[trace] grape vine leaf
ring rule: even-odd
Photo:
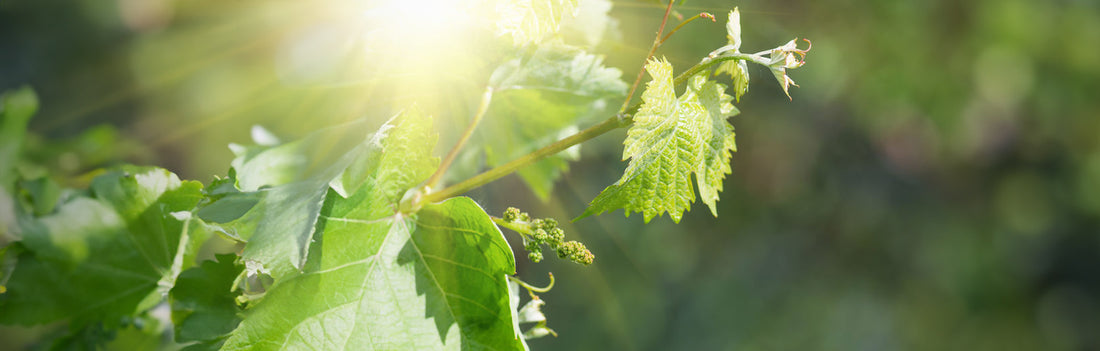
[[[722,62],[715,71],[715,75],[725,74],[729,75],[733,82],[734,97],[738,101],[748,88],[749,80],[749,76],[747,62],[737,59]],[[742,43],[741,38],[741,30],[739,10],[736,6],[734,9],[729,12],[726,26],[728,43],[734,52],[739,52]]]
[[[198,244],[209,236],[200,222],[189,212],[201,198],[201,183],[181,180],[164,169],[145,167],[126,167],[94,178],[88,195],[75,197],[60,205],[56,212],[42,217],[21,219],[22,239],[18,244],[22,252],[7,284],[7,292],[0,295],[0,323],[40,324],[71,316],[78,325],[91,320],[112,320],[148,309],[160,301],[173,285],[183,267],[192,264]]]
[[[372,220],[332,217],[323,236],[324,258],[316,269],[294,277],[274,287],[255,308],[247,312],[245,320],[226,343],[225,350],[311,347],[332,350],[447,349],[522,349],[511,320],[506,275],[514,272],[514,259],[502,235],[481,208],[468,198],[462,197],[424,206],[414,217],[393,215]],[[348,214],[373,212],[366,205],[351,209]]]
[[[0,247],[17,238],[18,234],[17,219],[19,215],[16,202],[11,195],[16,193],[14,187],[17,176],[15,171],[25,136],[27,123],[37,110],[38,106],[37,97],[32,89],[25,87],[20,89],[6,92],[0,95]],[[0,271],[0,286],[4,285],[6,275]],[[5,268],[4,264],[0,261],[0,268]]]
[[[438,160],[430,155],[434,142],[428,118],[417,114],[402,116],[382,142],[381,157],[361,164],[361,185],[347,198],[330,191],[317,224],[316,242],[304,271],[277,282],[254,307],[246,310],[244,320],[224,344],[224,350],[254,349],[315,348],[330,350],[415,349],[523,349],[523,344],[513,328],[506,276],[515,272],[514,258],[505,238],[489,217],[472,199],[462,197],[425,205],[414,216],[397,213],[395,208],[405,189],[416,186],[436,169]]]
[[[183,271],[179,276],[169,295],[173,323],[175,327],[175,343],[199,342],[193,348],[217,349],[224,340],[224,337],[240,323],[239,310],[235,301],[236,294],[232,290],[235,280],[244,268],[235,263],[236,255],[228,254],[226,255],[217,255],[215,261],[204,261],[199,266]]]
[[[578,0],[496,0],[494,4],[495,21],[498,33],[502,35],[511,35],[514,45],[519,46],[536,43],[540,41],[550,34],[555,33],[559,30],[561,23],[576,14]]]
[[[484,142],[487,165],[497,166],[532,152],[561,138],[576,132],[576,124],[589,116],[599,116],[608,99],[624,95],[628,85],[621,80],[621,70],[603,66],[603,58],[557,41],[540,44],[529,56],[511,60],[500,66],[491,77],[490,84],[495,90],[494,96],[480,133]],[[547,199],[554,183],[568,167],[568,162],[576,158],[579,149],[571,148],[565,153],[548,157],[520,170],[519,175],[540,198]]]
[[[32,89],[25,87],[20,89],[6,92],[0,96],[0,188],[10,188],[14,179],[12,172],[19,157],[19,152],[25,136],[27,123],[38,109],[38,98]]]
[[[654,59],[647,63],[646,69],[653,78],[642,95],[643,102],[625,139],[623,159],[631,159],[621,179],[601,192],[579,218],[623,208],[627,216],[632,212],[642,212],[646,222],[666,212],[676,223],[695,199],[690,177],[695,174],[701,198],[716,216],[716,203],[725,175],[731,171],[729,166],[730,152],[735,150],[733,127],[725,120],[739,112],[730,103],[732,98],[724,93],[725,86],[706,79],[704,75],[693,76],[684,94],[677,98],[674,91],[672,66],[667,61]]]
[[[275,278],[300,270],[304,265],[320,210],[326,195],[333,184],[343,190],[341,180],[347,170],[361,155],[375,152],[378,138],[385,134],[386,127],[379,133],[371,133],[366,118],[319,130],[299,140],[283,144],[246,147],[232,146],[237,155],[229,178],[214,183],[208,191],[211,200],[201,205],[197,214],[219,232],[238,241],[248,241],[241,256],[247,261],[260,263],[265,271]]]

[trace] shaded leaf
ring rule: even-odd
[[[38,324],[69,317],[81,323],[91,320],[111,320],[145,310],[158,303],[172,286],[181,268],[192,261],[197,244],[207,237],[202,225],[187,215],[201,197],[201,184],[191,181],[180,181],[174,174],[158,168],[129,167],[94,178],[88,195],[76,197],[61,205],[55,213],[22,222],[23,240],[18,244],[26,250],[20,254],[7,286],[8,291],[0,296],[0,323]]]
[[[14,178],[12,172],[20,153],[26,133],[27,123],[36,112],[38,108],[38,100],[34,91],[27,86],[13,91],[9,91],[0,96],[0,188],[9,189]]]
[[[217,255],[216,261],[203,261],[201,265],[182,272],[170,294],[170,301],[172,312],[172,320],[175,326],[175,341],[182,343],[197,341],[201,343],[214,344],[226,337],[240,323],[239,310],[235,301],[236,294],[232,290],[235,280],[244,267],[235,263],[236,255]]]

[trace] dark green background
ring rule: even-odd
[[[541,284],[546,270],[556,272],[558,287],[543,296],[550,324],[561,336],[531,341],[534,350],[1100,350],[1100,90],[1100,4],[1093,1],[705,1],[689,0],[678,11],[687,16],[710,10],[721,22],[691,24],[660,49],[680,71],[725,42],[724,15],[732,5],[741,7],[745,51],[765,50],[798,36],[814,40],[807,65],[790,73],[798,84],[789,102],[765,68],[751,67],[752,83],[732,121],[738,133],[738,149],[715,218],[698,202],[678,225],[663,216],[644,226],[640,215],[624,219],[619,211],[565,225],[569,236],[583,240],[598,258],[587,268],[550,258],[537,266],[519,257],[520,277]],[[312,12],[267,10],[275,1],[0,0],[0,91],[28,84],[37,89],[42,106],[33,122],[28,154],[61,174],[73,176],[120,161],[162,165],[186,178],[207,181],[225,172],[232,156],[225,144],[249,142],[248,127],[258,123],[287,138],[358,116],[389,117],[397,92],[363,93],[361,82],[288,83],[276,74],[282,44],[310,28]],[[535,198],[515,176],[470,194],[493,213],[515,205],[541,217],[572,218],[626,167],[619,159],[624,132],[618,131],[590,143],[546,204]],[[632,82],[664,10],[655,2],[615,2],[620,35],[605,41],[597,49]],[[476,99],[478,90],[449,85],[422,92],[427,96],[461,95],[459,99]],[[29,330],[3,328],[0,339],[17,340]],[[455,136],[444,133],[442,146]],[[461,129],[444,123],[442,131]]]

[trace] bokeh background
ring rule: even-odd
[[[764,68],[749,67],[754,80],[733,121],[739,145],[715,218],[698,202],[678,225],[663,216],[644,226],[640,215],[627,218],[616,212],[567,224],[567,234],[583,240],[598,258],[587,268],[551,258],[537,265],[518,258],[521,277],[538,284],[553,270],[558,285],[544,296],[549,323],[561,336],[531,341],[536,350],[1100,350],[1100,57],[1100,3],[1086,0],[730,1],[688,0],[676,9],[687,17],[708,10],[722,21],[690,24],[658,51],[682,70],[725,42],[724,15],[733,5],[741,8],[745,51],[766,50],[798,36],[814,40],[807,65],[790,73],[797,83],[790,102]],[[382,122],[407,101],[440,97],[474,101],[484,84],[448,70],[445,50],[428,60],[402,63],[428,69],[398,76],[376,65],[341,71],[355,27],[332,2],[174,0],[0,0],[0,91],[30,84],[43,104],[32,124],[27,156],[78,184],[81,174],[119,162],[161,165],[186,178],[208,181],[225,172],[233,156],[226,144],[248,142],[250,126],[258,124],[287,139],[352,118],[371,116]],[[575,217],[601,189],[617,180],[626,164],[619,161],[623,130],[588,143],[547,203],[537,198],[514,176],[469,194],[494,213],[511,206],[563,220]],[[638,71],[664,9],[657,1],[613,1],[613,27],[594,48],[630,82]],[[16,345],[40,331],[4,327],[0,336]],[[377,51],[371,60],[403,61],[406,51]],[[441,145],[449,145],[458,127],[444,124]],[[410,28],[429,26],[412,18],[398,19]],[[383,83],[421,81],[395,90]]]

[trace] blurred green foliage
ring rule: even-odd
[[[802,87],[792,90],[793,104],[762,68],[749,68],[755,80],[733,120],[740,142],[715,219],[697,203],[678,225],[663,217],[643,226],[641,218],[608,214],[561,225],[601,258],[588,268],[551,259],[537,265],[517,259],[521,276],[540,277],[547,269],[556,272],[558,285],[543,296],[550,325],[560,336],[531,342],[535,349],[714,350],[1087,350],[1100,348],[1100,102],[1100,4],[1088,1],[750,1],[740,2],[689,0],[677,10],[688,17],[702,10],[721,15],[733,5],[740,6],[745,43],[786,42],[792,33],[814,41],[806,66],[791,75]],[[234,158],[225,145],[247,140],[250,125],[261,124],[287,139],[361,116],[377,116],[378,125],[409,100],[408,91],[378,90],[395,77],[378,67],[361,68],[372,80],[345,80],[331,72],[300,78],[284,67],[301,53],[319,55],[307,68],[336,66],[342,36],[324,2],[275,7],[264,1],[0,1],[0,91],[31,84],[38,91],[41,108],[31,125],[24,157],[63,176],[59,183],[117,160],[162,165],[188,179],[209,180]],[[621,132],[587,145],[545,203],[513,176],[472,194],[493,214],[515,205],[541,217],[572,218],[621,172]],[[594,49],[630,78],[637,74],[663,10],[655,1],[615,2],[616,32]],[[470,111],[485,84],[435,68],[419,74],[438,78],[436,85],[407,88],[436,101],[427,111]],[[725,38],[721,21],[692,23],[659,50],[677,67],[688,67]],[[0,329],[1,346],[22,345],[27,329]],[[443,125],[440,145],[449,146],[461,127]],[[95,330],[70,332],[70,339]]]

